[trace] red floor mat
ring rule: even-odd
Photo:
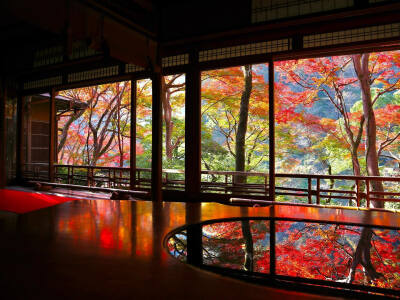
[[[25,213],[29,212],[43,208],[56,205],[67,201],[78,200],[74,198],[63,197],[32,192],[15,191],[15,190],[0,189],[0,211],[6,211],[18,213]]]

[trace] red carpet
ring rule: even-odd
[[[25,213],[29,212],[43,208],[56,205],[67,201],[78,200],[74,198],[63,197],[32,192],[26,192],[11,190],[4,189],[0,189],[0,211],[6,211],[18,213]]]

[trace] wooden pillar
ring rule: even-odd
[[[5,168],[6,164],[5,153],[7,141],[6,140],[6,119],[5,115],[6,107],[6,99],[7,97],[6,86],[4,78],[0,78],[0,166],[1,164],[0,171],[0,188],[4,188],[6,185],[6,171],[10,171]]]
[[[23,159],[23,163],[25,167],[25,171],[32,171],[33,167],[32,162],[32,96],[28,96],[30,97],[24,97],[23,109],[23,125],[26,124],[26,127],[23,127],[23,133],[26,137],[27,138],[23,140],[23,146],[25,147],[25,151],[23,153],[24,157]]]
[[[17,145],[16,150],[17,148],[16,163],[16,179],[17,183],[21,183],[23,178],[23,173],[24,153],[23,149],[24,143],[23,138],[24,124],[23,126],[24,118],[23,119],[24,111],[24,97],[22,96],[20,90],[18,94],[17,105]]]
[[[137,104],[136,100],[137,94],[137,81],[135,80],[131,80],[131,88],[130,109],[131,117],[130,121],[131,125],[130,130],[130,188],[132,191],[135,187],[136,181],[136,114],[137,110],[136,106]]]
[[[161,99],[162,83],[162,77],[161,72],[155,72],[152,77],[152,150],[151,191],[152,201],[158,202],[162,201],[162,103]]]
[[[274,66],[272,58],[268,63],[269,77],[268,75],[269,83],[269,201],[275,201],[275,117],[274,94]]]
[[[185,114],[185,190],[189,200],[199,199],[201,183],[201,73],[198,67],[198,52],[194,50],[190,55],[189,59],[190,67],[186,75],[186,89],[185,93],[186,97]]]
[[[54,182],[54,174],[55,176],[54,167],[54,162],[56,158],[56,150],[57,132],[55,127],[56,125],[56,117],[55,100],[55,96],[56,94],[54,89],[52,89],[50,93],[49,110],[50,114],[49,115],[49,178],[50,182]]]

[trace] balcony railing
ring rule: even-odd
[[[22,172],[23,176],[25,179],[34,180],[48,180],[49,178],[49,165],[50,164],[46,163],[34,162],[36,163],[26,163],[22,164]]]
[[[400,201],[400,177],[353,176],[349,175],[288,174],[287,174],[275,173],[276,181],[275,192],[278,201],[313,204],[370,207],[372,201],[390,202],[395,203]],[[214,171],[202,170],[201,191],[205,193],[213,193],[237,195],[248,195],[268,198],[269,192],[269,174],[260,172]],[[66,165],[55,165],[55,182],[78,185],[125,189],[130,189],[130,168]],[[183,170],[163,169],[163,189],[185,190],[185,174]],[[134,189],[147,190],[151,189],[151,168],[137,168],[134,181]],[[372,189],[372,185],[379,180],[384,186],[384,191],[379,192]]]

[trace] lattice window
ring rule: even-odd
[[[396,37],[400,37],[400,23],[396,23],[394,24],[382,25],[341,31],[319,34],[304,36],[303,42],[304,44],[304,48],[308,48],[326,46],[348,43],[365,41],[388,38]]]
[[[54,77],[37,80],[28,81],[23,84],[24,91],[25,90],[26,90],[38,88],[55,86],[60,85],[62,82],[62,76],[60,75],[61,76],[56,76]]]
[[[60,63],[63,61],[63,47],[61,46],[54,46],[56,47],[51,47],[38,50],[34,52],[33,66],[34,68],[39,67]]]
[[[131,73],[143,71],[146,69],[143,67],[132,64],[126,64],[125,67],[125,73]]]
[[[100,78],[118,75],[118,66],[111,66],[109,67],[99,68],[97,69],[80,72],[68,74],[68,82],[73,82],[82,81]]]
[[[256,43],[236,46],[223,48],[200,51],[199,54],[199,62],[217,60],[238,57],[261,54],[285,51],[291,50],[291,39],[282,39],[278,40]]]
[[[96,55],[102,53],[100,52],[95,50],[89,46],[87,41],[86,40],[76,41],[72,44],[72,51],[69,55],[69,60],[74,60],[88,57]]]
[[[354,0],[252,0],[252,22],[254,23],[294,17],[329,11],[339,9],[341,9],[354,6]]]
[[[189,63],[189,55],[187,54],[181,54],[183,55],[179,55],[162,58],[162,67],[166,67],[175,66],[184,65]]]

